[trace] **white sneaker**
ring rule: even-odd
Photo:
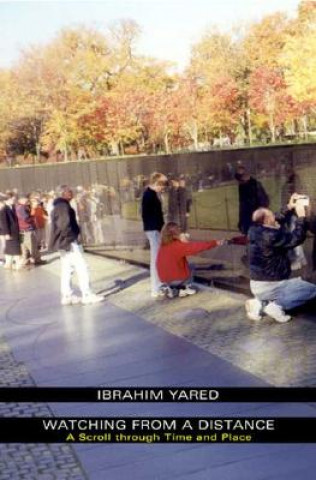
[[[182,298],[187,296],[196,294],[197,292],[196,290],[192,288],[187,286],[185,289],[180,289],[179,292],[179,297]]]
[[[251,320],[255,321],[259,321],[263,319],[261,314],[262,308],[262,304],[258,299],[254,298],[253,299],[249,299],[245,302],[245,306],[247,317]]]
[[[279,305],[274,302],[270,302],[265,308],[264,306],[264,312],[269,316],[279,323],[285,323],[292,319],[290,315],[286,315],[283,309]]]
[[[152,292],[151,295],[152,298],[160,298],[165,296],[165,291],[162,289],[161,289],[157,292]]]
[[[80,297],[79,297],[75,295],[69,295],[71,296],[66,296],[62,297],[61,301],[61,305],[65,306],[70,305],[76,305],[80,303],[81,301]]]
[[[174,294],[172,288],[168,286],[167,285],[165,293],[167,297],[167,298],[171,299],[174,298]]]
[[[170,298],[174,298],[174,296],[173,289],[171,287],[166,284],[162,286],[159,291],[158,296],[162,296],[172,299]]]
[[[104,297],[105,296],[92,293],[91,294],[83,296],[81,300],[81,303],[85,305],[90,304],[94,304],[102,302],[104,299]]]

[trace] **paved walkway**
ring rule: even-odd
[[[256,325],[245,318],[243,306],[245,296],[204,287],[194,298],[155,301],[150,298],[147,271],[121,262],[88,256],[94,288],[99,291],[112,293],[102,305],[61,307],[59,303],[59,261],[55,260],[43,267],[21,272],[0,271],[1,284],[0,301],[0,345],[1,385],[74,386],[210,386],[315,385],[315,315],[300,315],[291,323],[279,326],[268,319]],[[0,480],[30,479],[39,480],[54,479],[165,480],[173,478],[199,480],[217,478],[222,480],[315,479],[315,445],[284,445],[280,444],[226,445],[145,445],[68,445],[0,445]],[[315,404],[231,403],[201,404],[137,404],[53,403],[48,405],[32,404],[0,404],[0,415],[49,416],[204,416],[316,416]]]

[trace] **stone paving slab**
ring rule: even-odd
[[[272,369],[279,369],[286,378],[296,382],[299,373],[283,372],[282,367],[273,357],[261,376],[254,375],[252,365],[259,365],[263,358],[253,355],[253,362],[244,362],[245,368],[240,368],[237,360],[243,350],[252,353],[251,344],[252,332],[260,327],[246,320],[242,306],[245,297],[215,290],[204,289],[191,299],[153,301],[150,297],[146,272],[126,264],[89,256],[93,285],[97,290],[106,291],[119,279],[123,288],[119,293],[110,296],[104,304],[95,306],[61,307],[59,303],[59,262],[55,261],[43,267],[23,272],[0,272],[2,287],[0,294],[0,328],[6,340],[1,368],[8,362],[7,371],[16,372],[15,367],[22,369],[25,379],[38,385],[115,386],[193,385],[208,386],[266,385]],[[65,455],[59,454],[63,460],[72,452],[68,460],[71,470],[68,477],[60,463],[48,464],[47,478],[78,478],[121,480],[133,478],[151,480],[177,478],[200,480],[214,478],[236,480],[282,478],[289,480],[310,479],[315,470],[314,447],[309,445],[86,445],[75,444]],[[52,403],[48,405],[24,405],[26,410],[19,412],[19,405],[9,404],[13,416],[27,414],[27,408],[34,415],[46,408],[48,414],[77,416],[172,415],[286,416],[316,416],[314,404],[180,404],[79,404]],[[29,470],[22,469],[23,458],[29,450],[20,449],[22,461],[17,457],[16,467],[22,466],[20,470],[10,472],[6,445],[0,445],[0,454],[5,463],[0,480],[27,478],[44,480],[39,457],[30,460]],[[266,321],[259,325],[269,340],[281,330],[273,330],[272,322]],[[218,353],[213,351],[213,335],[222,343]],[[263,351],[267,347],[263,340],[258,344]],[[234,355],[228,356],[229,342]],[[6,415],[8,405],[0,405]],[[281,338],[283,344],[288,336],[284,334]],[[49,448],[46,458],[53,456]],[[11,380],[18,384],[19,376]],[[311,319],[302,318],[308,325]],[[208,328],[213,325],[217,328],[212,331]],[[301,457],[297,463],[295,453]]]
[[[226,360],[274,385],[281,386],[306,386],[316,385],[316,324],[314,315],[297,315],[289,324],[279,324],[268,318],[258,323],[252,322],[246,318],[244,307],[245,296],[232,293],[228,294],[220,290],[200,287],[200,292],[195,296],[179,299],[170,299],[157,300],[155,304],[150,300],[147,282],[143,281],[131,286],[129,291],[123,291],[113,296],[111,302],[125,307],[148,321],[165,329]]]
[[[0,444],[0,480],[85,480],[87,477],[73,448],[69,445],[29,444]],[[25,386],[34,386],[35,384],[24,363],[17,362],[9,346],[2,336],[0,336],[0,386],[10,387]],[[0,403],[0,417],[51,417],[52,413],[48,405],[41,403]]]
[[[194,480],[209,480],[215,478],[228,480],[240,478],[246,480],[255,478],[259,480],[274,479],[287,479],[291,478],[313,480],[314,476],[312,471],[315,465],[314,455],[315,451],[311,446],[304,447],[295,444],[285,448],[277,445],[266,455],[267,449],[256,446],[250,449],[241,445],[231,447],[228,459],[226,451],[217,446],[206,446],[196,449],[186,448],[180,452],[169,455],[169,451],[165,449],[165,454],[157,458],[143,458],[139,461],[107,469],[109,477],[113,480],[128,480],[131,471],[135,472],[137,480],[146,480],[151,477],[157,480],[179,479]],[[95,468],[90,475],[90,479],[95,480],[100,479],[101,472]],[[189,466],[183,462],[184,453],[195,460]],[[300,456],[294,467],[289,460],[290,455]],[[210,464],[208,468],[204,468],[206,456]],[[285,467],[280,467],[280,458]],[[92,463],[87,455],[86,462]],[[149,476],[151,471],[153,476]]]
[[[244,308],[245,295],[207,287],[199,286],[200,291],[197,295],[187,298],[170,300],[166,299],[153,301],[150,297],[149,290],[148,273],[143,269],[126,263],[90,255],[89,260],[93,283],[99,291],[106,291],[119,278],[123,285],[122,290],[110,297],[111,304],[116,305],[171,333],[187,340],[204,349],[261,378],[268,383],[278,386],[307,386],[316,385],[316,313],[312,312],[298,314],[288,324],[278,324],[267,317],[261,322],[255,323],[247,319]],[[59,275],[58,263],[54,262],[44,267],[55,275]],[[124,282],[128,282],[131,278],[130,288],[124,288]]]

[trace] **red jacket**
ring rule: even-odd
[[[39,229],[41,229],[45,227],[46,222],[46,218],[47,214],[44,209],[41,205],[39,205],[31,209],[31,215],[33,216],[36,228]]]
[[[189,266],[186,257],[197,254],[197,253],[216,247],[218,244],[216,240],[213,240],[209,242],[181,242],[180,240],[176,240],[169,244],[160,246],[157,258],[157,269],[159,277],[162,282],[169,283],[173,281],[189,279],[190,273]]]
[[[36,228],[34,218],[31,214],[30,211],[30,207],[26,205],[22,204],[18,204],[16,207],[16,212],[18,220],[20,232],[30,231],[34,231]]]

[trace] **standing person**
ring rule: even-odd
[[[290,164],[291,165],[286,165],[285,176],[286,174],[285,182],[281,188],[281,209],[286,208],[289,198],[296,192],[305,193],[299,176],[296,172],[294,166]],[[307,262],[303,247],[304,246],[300,245],[295,248],[289,252],[291,263],[291,267],[292,271],[299,270],[305,266],[306,266]],[[291,220],[288,226],[290,230],[293,230],[295,226],[295,221],[294,216],[288,220]]]
[[[64,185],[59,188],[58,197],[54,202],[54,207],[51,214],[51,232],[49,249],[52,251],[59,251],[61,262],[61,305],[68,305],[77,304],[81,301],[84,304],[93,304],[101,302],[105,297],[92,293],[90,286],[89,275],[87,265],[83,256],[82,246],[79,244],[78,239],[80,233],[80,229],[76,219],[76,214],[70,203],[73,197],[73,193],[69,186]],[[72,281],[72,275],[74,270],[76,271],[80,290],[82,295],[81,299],[73,294]]]
[[[45,261],[41,260],[41,255],[39,250],[39,246],[36,231],[36,226],[34,217],[31,214],[31,210],[30,201],[28,197],[23,194],[19,199],[16,209],[21,237],[22,261],[22,266],[26,266],[30,262],[36,265],[40,265],[46,263]]]
[[[45,209],[41,200],[37,198],[33,198],[31,201],[31,215],[34,219],[36,230],[36,234],[38,246],[39,249],[42,250],[46,248],[46,222],[48,218],[48,215]]]
[[[103,204],[101,203],[99,194],[94,188],[91,193],[90,199],[91,203],[91,223],[93,230],[93,235],[94,239],[93,241],[95,245],[100,245],[104,243],[104,238],[102,225],[103,211]]]
[[[288,252],[305,241],[307,228],[305,208],[297,199],[299,195],[293,194],[289,202],[287,215],[291,215],[293,209],[296,213],[294,230],[290,231],[278,223],[272,211],[261,207],[253,213],[253,226],[249,229],[250,271],[250,289],[255,298],[246,301],[247,317],[255,321],[261,321],[263,312],[281,324],[290,320],[291,316],[284,312],[299,306],[316,297],[316,285],[305,281],[299,277],[291,278],[291,266]]]
[[[249,174],[244,166],[240,165],[237,169],[235,177],[239,184],[239,217],[238,228],[242,234],[247,235],[249,229],[252,223],[252,216],[255,210],[261,207],[267,208],[269,205],[269,198],[261,183]]]
[[[187,233],[188,229],[188,219],[190,215],[190,211],[192,203],[192,197],[191,193],[186,185],[185,175],[181,175],[179,179],[179,194],[180,216],[180,227],[182,233]]]
[[[55,197],[55,193],[54,191],[50,191],[46,197],[44,201],[44,208],[47,213],[47,218],[45,232],[45,242],[47,246],[48,246],[50,238],[51,222],[51,214],[53,209],[53,205]]]
[[[171,185],[168,192],[168,222],[174,222],[180,225],[181,233],[187,233],[188,227],[188,220],[192,199],[187,190],[186,185],[185,179],[182,175],[180,178],[175,178],[171,179]]]
[[[169,179],[168,198],[168,222],[173,222],[179,224],[180,222],[180,213],[179,190],[179,179],[177,178],[171,178],[173,179]]]
[[[298,174],[297,174],[293,165],[286,165],[285,176],[285,181],[281,188],[281,209],[286,208],[289,198],[296,192],[305,193],[301,180]]]
[[[5,248],[4,252],[5,256],[5,262],[4,269],[10,269],[14,268],[18,270],[21,266],[20,261],[21,255],[20,236],[18,220],[15,206],[16,198],[13,192],[7,192],[5,206],[1,211],[1,219],[2,231],[5,236]]]
[[[5,244],[6,243],[5,236],[4,222],[5,222],[4,218],[5,214],[5,204],[6,196],[1,193],[0,194],[0,263],[4,263],[5,262],[4,258]]]
[[[151,289],[151,296],[154,298],[160,296],[160,288],[162,284],[158,276],[156,265],[157,256],[160,243],[160,233],[164,223],[161,199],[160,195],[166,184],[167,178],[163,173],[155,172],[150,177],[149,185],[143,193],[142,202],[142,217],[144,230],[150,245],[150,267]]]
[[[92,230],[91,217],[91,203],[88,192],[82,189],[77,195],[76,200],[77,216],[81,231],[82,241],[83,245],[93,245],[94,243]],[[73,202],[72,201],[72,206],[74,207]]]

